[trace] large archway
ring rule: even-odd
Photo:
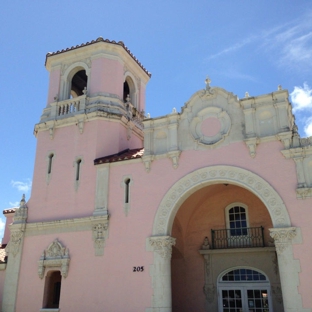
[[[255,174],[247,170],[241,168],[230,166],[212,166],[196,170],[186,175],[173,185],[168,191],[161,202],[155,217],[153,228],[153,236],[171,235],[173,221],[178,210],[182,203],[192,194],[204,186],[212,184],[222,184],[227,183],[239,186],[248,190],[257,196],[264,204],[267,208],[272,220],[273,227],[290,227],[291,224],[288,212],[281,198],[271,185],[262,178]]]
[[[301,297],[298,291],[300,266],[294,258],[292,244],[295,237],[301,239],[301,232],[296,228],[291,226],[290,217],[281,197],[269,183],[256,174],[244,169],[232,166],[212,166],[196,170],[184,176],[169,189],[160,204],[155,216],[153,227],[152,236],[148,238],[148,250],[154,251],[154,262],[152,274],[153,293],[152,302],[152,310],[168,312],[172,311],[171,280],[171,259],[172,247],[177,240],[171,236],[173,223],[177,212],[184,201],[194,193],[206,186],[217,184],[231,184],[242,188],[254,194],[263,204],[269,213],[273,228],[269,229],[271,238],[273,236],[278,258],[278,267],[283,295],[284,311],[303,311]]]
[[[176,241],[172,248],[171,267],[172,302],[172,312],[204,311],[231,311],[226,304],[223,309],[218,300],[223,293],[220,286],[229,286],[227,290],[236,287],[237,293],[244,294],[237,284],[227,285],[218,284],[218,277],[220,273],[234,267],[252,267],[265,273],[272,285],[272,289],[276,290],[281,288],[280,280],[277,271],[277,262],[275,250],[269,231],[273,226],[268,210],[260,199],[248,190],[239,186],[227,183],[222,184],[218,183],[204,186],[189,196],[179,208],[175,216],[171,232]],[[271,293],[266,293],[267,298],[274,303],[274,311],[279,312],[284,311],[282,305],[275,294],[272,299]],[[227,295],[231,301],[229,307],[233,307],[232,302],[243,300],[243,295],[235,300],[232,290]],[[254,280],[253,287],[262,287],[262,280]],[[271,303],[269,308],[266,312],[272,311]],[[252,275],[248,276],[247,283]]]

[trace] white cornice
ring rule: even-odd
[[[108,222],[109,217],[107,214],[102,216],[92,216],[88,217],[78,218],[59,220],[38,222],[26,223],[25,236],[34,236],[39,235],[61,233],[65,232],[92,231],[92,224],[97,223],[103,223]]]

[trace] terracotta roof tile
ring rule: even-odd
[[[117,162],[127,160],[134,159],[138,159],[142,157],[144,152],[144,148],[140,148],[136,149],[131,149],[133,150],[127,149],[116,154],[111,155],[99,158],[94,160],[94,165]]]
[[[11,208],[3,210],[3,214],[14,213],[17,208]]]
[[[95,40],[93,40],[90,42],[83,43],[79,45],[73,46],[72,47],[56,51],[57,52],[48,52],[46,55],[46,59],[45,63],[47,62],[47,58],[51,56],[63,53],[69,51],[73,50],[86,46],[100,42],[104,42],[112,44],[115,44],[123,47],[125,50],[134,60],[144,71],[149,77],[151,77],[151,73],[147,71],[147,70],[139,61],[127,47],[122,41],[119,41],[117,42],[113,40],[114,41],[111,41],[107,39],[103,39],[102,37],[99,37]]]

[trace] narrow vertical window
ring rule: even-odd
[[[129,202],[129,190],[130,180],[128,177],[125,181],[125,203],[128,204]]]
[[[48,164],[48,174],[51,174],[52,169],[52,165],[54,154],[53,153],[49,155]]]
[[[76,162],[76,181],[79,181],[80,177],[80,173],[81,159],[78,159]]]

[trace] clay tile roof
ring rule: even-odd
[[[103,39],[102,37],[99,37],[95,40],[93,40],[90,42],[83,43],[79,45],[73,46],[72,47],[56,51],[57,52],[49,52],[46,54],[46,58],[45,65],[48,57],[59,54],[69,51],[73,50],[86,46],[100,42],[104,42],[112,44],[118,45],[124,48],[125,50],[134,60],[144,71],[149,77],[151,77],[151,73],[147,71],[147,70],[132,53],[125,44],[121,41],[116,42],[115,40],[111,41],[107,39]]]
[[[136,149],[131,149],[133,150],[127,149],[116,154],[111,155],[100,158],[94,160],[94,165],[109,163],[117,162],[127,160],[134,159],[138,159],[142,157],[144,152],[144,150],[143,148],[140,148]]]
[[[3,214],[14,213],[17,208],[11,208],[3,210]]]

